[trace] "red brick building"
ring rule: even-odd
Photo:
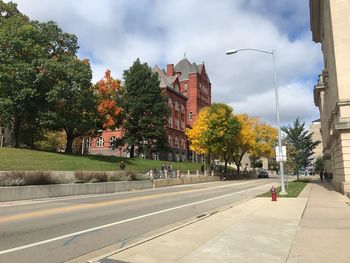
[[[206,72],[204,63],[198,65],[195,63],[191,63],[186,57],[176,64],[173,70],[173,74],[179,77],[180,85],[180,91],[188,97],[187,104],[187,125],[192,127],[196,120],[199,112],[203,107],[211,106],[211,84],[208,76]],[[168,68],[171,73],[173,67],[172,65],[168,65]]]
[[[154,154],[153,158],[172,161],[182,161],[188,159],[188,144],[185,132],[186,127],[192,127],[196,120],[199,111],[204,107],[211,105],[211,84],[205,69],[204,63],[202,64],[191,63],[186,57],[174,65],[168,63],[166,71],[156,67],[152,69],[159,74],[160,86],[165,97],[167,105],[170,110],[170,115],[166,127],[167,144],[168,148],[166,152],[162,152],[158,154]],[[113,155],[127,157],[128,155],[126,147],[113,150],[111,148],[111,142],[116,138],[120,138],[125,134],[121,128],[114,131],[107,130],[102,133],[101,137],[93,139],[86,145],[90,154]]]

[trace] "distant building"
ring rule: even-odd
[[[188,59],[184,58],[176,64],[168,64],[166,71],[156,66],[151,70],[158,73],[160,82],[160,87],[166,99],[166,104],[170,111],[166,126],[167,151],[152,154],[154,159],[159,159],[173,161],[183,161],[193,157],[188,151],[188,140],[184,130],[188,127],[192,127],[196,120],[199,112],[203,108],[211,105],[211,84],[205,69],[204,63],[202,64],[190,63]],[[124,130],[118,129],[114,131],[110,130],[102,132],[101,136],[86,142],[86,147],[88,150],[89,154],[111,155],[128,157],[128,152],[126,146],[112,150],[111,147],[115,138],[122,138],[124,135]]]
[[[327,173],[333,175],[332,183],[338,191],[343,193],[350,192],[350,153],[349,149],[350,143],[350,44],[350,6],[348,0],[310,0],[310,21],[313,41],[317,43],[321,43],[324,61],[324,66],[314,90],[314,99],[315,105],[319,108],[321,125],[321,132],[323,144],[323,157],[325,161],[325,168]]]
[[[313,164],[318,158],[322,158],[323,156],[323,146],[321,132],[321,124],[320,119],[319,119],[312,122],[309,127],[309,132],[312,133],[312,141],[314,142],[318,141],[322,142],[314,149],[314,153],[312,156],[313,160]]]

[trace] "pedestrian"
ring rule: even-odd
[[[204,165],[202,163],[201,168],[201,173],[204,174]]]
[[[320,174],[320,179],[322,183],[324,180],[324,172],[325,171],[321,170],[319,176]]]
[[[124,171],[126,166],[123,160],[120,164],[120,170],[123,171]]]

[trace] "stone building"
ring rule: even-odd
[[[324,66],[314,90],[314,99],[315,105],[319,108],[321,125],[321,131],[323,143],[323,153],[325,161],[326,171],[333,175],[333,184],[337,190],[343,193],[350,191],[350,51],[350,0],[309,0],[312,37],[314,42],[321,43],[321,47],[323,54]]]
[[[186,57],[175,64],[168,64],[166,70],[162,69],[157,66],[153,68],[153,72],[158,72],[160,83],[160,87],[166,99],[166,103],[169,109],[170,113],[166,126],[167,151],[152,154],[154,159],[159,159],[173,161],[183,161],[193,157],[188,150],[188,141],[185,133],[185,129],[192,126],[195,122],[199,111],[204,107],[211,105],[211,84],[205,69],[204,63],[202,64],[191,63]],[[111,145],[116,138],[122,138],[124,134],[123,129],[109,130],[103,132],[100,137],[85,141],[89,154],[110,155],[129,157],[126,146],[113,150],[111,149]]]
[[[321,132],[321,124],[320,119],[313,121],[309,126],[309,132],[312,133],[312,140],[313,142],[320,141],[321,143],[317,145],[317,146],[314,150],[314,154],[312,155],[313,161],[314,163],[318,158],[322,158],[323,156],[323,146]]]

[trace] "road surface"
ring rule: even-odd
[[[30,263],[65,262],[112,245],[122,247],[141,239],[152,233],[176,223],[180,223],[203,214],[208,211],[214,211],[219,208],[231,204],[236,204],[254,197],[258,194],[268,191],[278,178],[270,179],[229,181],[170,187],[112,194],[57,198],[42,200],[0,203],[0,262]]]

